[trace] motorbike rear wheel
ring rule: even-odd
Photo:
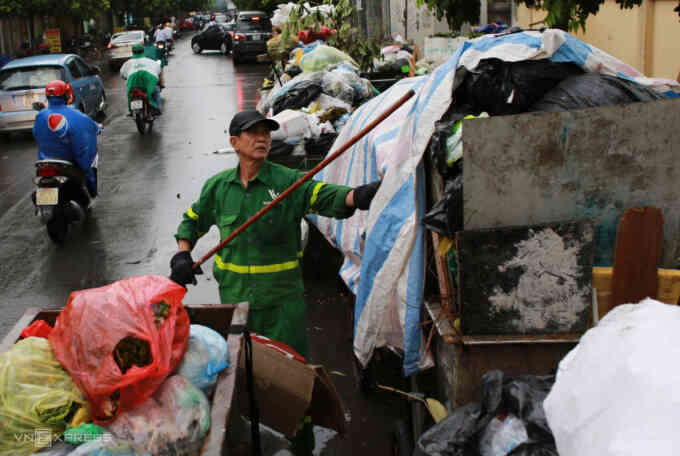
[[[65,220],[63,214],[59,215],[55,215],[50,221],[48,221],[46,226],[48,235],[53,242],[57,244],[63,243],[67,236],[68,232],[69,225]]]
[[[144,135],[146,132],[146,127],[144,117],[142,112],[138,111],[135,115],[135,120],[137,128],[140,134]]]

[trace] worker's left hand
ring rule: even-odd
[[[368,210],[372,201],[380,186],[381,181],[377,181],[367,184],[355,187],[353,191],[354,193],[354,202],[357,209],[364,210]]]
[[[204,273],[203,272],[200,267],[193,269],[194,262],[189,251],[180,251],[174,255],[170,262],[171,272],[170,279],[186,288],[186,285],[190,283],[196,286],[197,282],[195,275]]]

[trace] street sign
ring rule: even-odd
[[[60,53],[62,49],[61,48],[61,42],[60,29],[46,29],[44,33],[46,41],[50,48],[50,53]]]

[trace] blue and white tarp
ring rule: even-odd
[[[437,122],[451,105],[453,91],[462,81],[461,72],[456,80],[456,70],[461,67],[473,72],[481,60],[491,58],[514,62],[518,61],[547,59],[555,62],[572,62],[589,72],[597,72],[629,79],[658,91],[680,93],[680,85],[673,80],[647,78],[632,67],[560,30],[549,29],[542,33],[531,31],[499,36],[488,35],[466,42],[445,62],[430,75],[402,80],[388,90],[364,104],[354,112],[329,152],[333,153],[409,90],[413,89],[417,93],[389,117],[322,171],[314,178],[328,182],[355,186],[382,179],[382,183],[369,211],[359,211],[350,219],[338,220],[315,216],[309,217],[330,242],[343,252],[345,258],[340,274],[356,297],[354,351],[360,362],[367,365],[375,348],[388,345],[404,349],[404,375],[409,375],[431,365],[431,357],[424,353],[420,322],[425,276],[425,231],[420,222],[425,212],[424,169],[421,160]]]

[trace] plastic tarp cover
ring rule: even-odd
[[[63,369],[53,354],[47,338],[29,337],[18,342],[0,356],[0,456],[16,456],[29,455],[42,446],[47,446],[65,430],[76,411],[87,404],[67,370]],[[42,431],[42,440],[33,441],[35,431]]]
[[[659,100],[668,98],[653,90],[643,86],[633,81],[607,75],[590,73],[582,75],[570,77],[561,82],[530,107],[529,111],[540,111],[553,112],[629,103],[633,102]]]
[[[185,353],[189,337],[189,317],[182,303],[186,290],[166,277],[146,275],[124,279],[103,287],[72,292],[48,339],[56,357],[72,377],[89,402],[96,423],[106,422],[122,411],[135,407],[149,398],[177,366]],[[114,356],[114,351],[121,340],[131,338],[147,342],[150,350],[150,363],[143,366],[133,365],[123,373]]]
[[[513,442],[519,445],[508,448],[508,455],[519,456],[557,456],[554,441],[543,410],[543,402],[554,382],[554,376],[522,376],[514,378],[505,376],[502,371],[494,370],[486,373],[482,378],[482,397],[480,403],[471,403],[456,409],[446,418],[433,426],[418,438],[414,456],[476,456],[489,454],[483,446],[490,439],[494,437],[493,433],[502,430],[493,420],[500,417],[500,421],[505,421],[509,417],[520,420],[524,426],[516,436],[495,436],[505,438],[507,442]]]
[[[390,345],[404,349],[404,373],[410,375],[432,363],[421,351],[424,345],[419,325],[425,277],[425,230],[421,223],[425,208],[424,171],[421,161],[437,123],[453,102],[453,93],[464,78],[462,67],[472,72],[483,59],[497,58],[506,61],[517,61],[546,59],[552,62],[572,62],[587,72],[597,72],[627,78],[660,92],[680,91],[680,84],[672,80],[647,78],[632,67],[560,30],[550,29],[543,32],[530,31],[498,36],[486,35],[463,43],[451,57],[427,76],[402,79],[386,91],[365,103],[354,111],[329,152],[333,152],[355,135],[410,89],[415,91],[416,95],[314,177],[327,182],[353,186],[366,184],[382,177],[382,183],[369,211],[357,211],[353,217],[344,220],[310,217],[327,239],[345,254],[340,275],[356,296],[355,311],[354,350],[359,361],[366,366],[376,347]]]
[[[680,307],[646,299],[637,304],[626,304],[615,307],[595,326],[584,334],[577,345],[560,362],[554,386],[544,403],[545,412],[556,441],[560,456],[675,455],[680,447],[680,437],[676,424],[680,418],[680,396],[678,392],[680,369],[676,361],[680,355]]]

